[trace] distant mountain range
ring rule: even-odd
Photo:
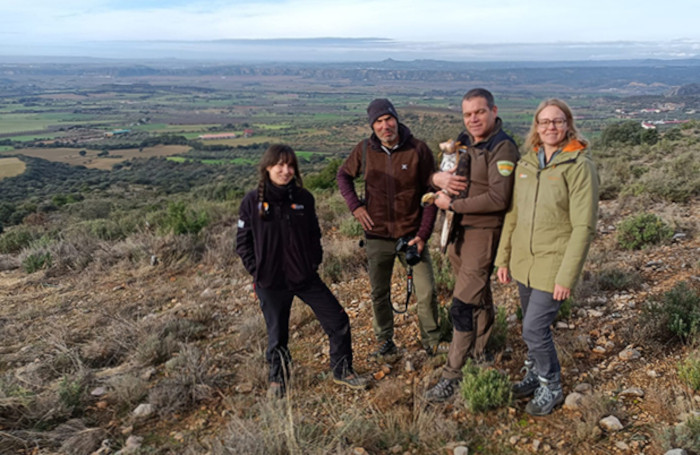
[[[29,56],[56,57],[84,57],[118,59],[169,59],[211,61],[223,61],[233,63],[272,62],[353,62],[382,61],[389,59],[409,61],[418,60],[443,60],[453,62],[521,62],[638,60],[655,59],[667,60],[700,58],[700,43],[690,40],[679,40],[659,42],[622,41],[606,42],[507,43],[468,44],[464,43],[414,42],[397,41],[381,38],[315,38],[309,39],[227,40],[195,41],[120,41],[86,42],[73,45],[58,44],[48,45],[7,46],[0,51],[0,58]]]

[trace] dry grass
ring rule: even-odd
[[[21,174],[25,172],[26,168],[26,164],[22,161],[17,158],[13,157],[11,158],[0,158],[0,180],[4,178],[13,177]]]

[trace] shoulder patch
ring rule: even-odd
[[[239,219],[238,222],[238,228],[241,229],[245,228],[245,221],[241,219]]]
[[[515,163],[511,161],[503,160],[501,161],[497,161],[497,165],[498,171],[502,176],[510,176],[512,173],[515,167]]]

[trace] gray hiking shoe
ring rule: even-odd
[[[371,354],[370,357],[375,358],[396,354],[397,352],[397,347],[391,338],[383,342],[376,351]]]
[[[546,379],[539,377],[540,385],[535,392],[534,398],[526,405],[525,411],[531,415],[536,416],[542,416],[550,414],[555,407],[564,401],[563,391],[560,383],[549,383]]]
[[[454,395],[456,387],[459,383],[459,379],[453,379],[441,378],[435,386],[426,391],[424,397],[427,401],[432,402],[443,402],[447,400]]]
[[[536,390],[540,385],[537,373],[535,368],[534,361],[530,360],[526,360],[520,372],[525,374],[521,381],[517,382],[512,385],[512,393],[514,398],[518,399],[527,397],[535,393]]]
[[[361,376],[356,373],[352,370],[349,370],[344,376],[339,378],[335,377],[333,378],[333,382],[337,384],[342,385],[354,390],[363,390],[367,388],[368,384],[367,378]]]

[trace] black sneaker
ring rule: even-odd
[[[391,338],[382,343],[379,347],[377,351],[374,352],[369,356],[375,358],[395,354],[397,353],[397,347]]]
[[[527,397],[534,394],[540,384],[537,374],[535,370],[534,362],[526,359],[524,367],[521,369],[521,373],[525,372],[522,380],[513,384],[512,387],[512,393],[514,398],[518,399]]]
[[[427,401],[432,402],[443,402],[447,400],[454,395],[456,385],[459,383],[459,379],[453,379],[441,378],[436,385],[431,388],[427,390],[424,396]]]

